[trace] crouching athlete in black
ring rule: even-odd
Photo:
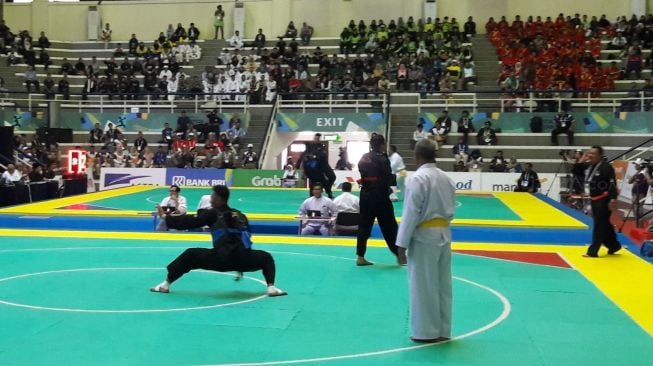
[[[213,248],[190,248],[185,251],[167,266],[168,272],[167,279],[149,290],[155,292],[168,293],[171,284],[190,271],[196,269],[201,269],[221,272],[238,271],[237,280],[241,278],[243,272],[251,272],[262,270],[268,287],[266,292],[270,296],[282,296],[288,294],[275,286],[275,265],[273,257],[267,252],[251,249],[251,243],[248,220],[244,214],[228,206],[229,190],[226,186],[218,185],[213,187],[211,198],[212,208],[196,216],[190,215],[174,216],[166,215],[162,208],[158,207],[159,214],[169,228],[182,230],[209,226],[213,240]]]

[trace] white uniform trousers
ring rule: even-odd
[[[451,242],[450,227],[435,227],[433,228],[418,228],[415,232],[407,251],[409,282],[410,306],[412,337],[419,339],[433,339],[441,337],[451,338],[452,302]]]

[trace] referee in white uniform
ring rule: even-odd
[[[455,202],[455,182],[435,165],[435,143],[426,139],[416,144],[415,158],[418,169],[407,182],[402,219],[399,229],[397,241],[400,257],[406,252],[408,264],[412,341],[434,343],[448,340],[451,336],[452,290],[451,255],[451,233],[449,225],[454,216]]]

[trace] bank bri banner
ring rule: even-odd
[[[232,183],[233,171],[229,169],[192,169],[168,168],[166,171],[166,176],[165,185],[169,186],[174,185],[188,187],[211,187],[217,185],[223,185],[230,186]]]
[[[369,132],[384,133],[386,125],[386,117],[384,113],[287,113],[279,112],[276,117],[278,132],[301,132],[305,131],[316,132]]]

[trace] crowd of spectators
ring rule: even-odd
[[[109,121],[103,128],[98,122],[88,133],[88,143],[79,145],[74,148],[87,150],[87,169],[91,171],[97,180],[102,167],[131,168],[164,168],[169,167],[184,168],[257,169],[259,157],[252,144],[243,145],[243,140],[246,134],[240,117],[235,113],[228,121],[223,121],[214,109],[207,112],[205,123],[193,123],[184,110],[179,116],[175,128],[171,127],[169,123],[165,123],[158,138],[150,137],[139,131],[136,137],[130,143],[121,127]],[[21,178],[15,183],[27,183],[41,180],[32,180],[32,173],[38,169],[46,180],[61,177],[65,151],[56,143],[42,140],[37,132],[30,142],[25,134],[16,134],[14,140],[15,155],[17,162],[14,166]],[[228,128],[220,128],[224,123],[228,123]]]
[[[509,100],[505,106],[508,111],[518,109],[521,105],[520,101],[526,97],[530,91],[539,91],[538,97],[547,98],[561,97],[565,98],[591,95],[598,96],[600,91],[615,90],[615,80],[627,79],[633,77],[641,79],[642,67],[651,63],[650,55],[645,61],[642,48],[650,48],[653,44],[653,15],[632,18],[620,17],[612,24],[604,14],[600,18],[577,14],[571,16],[560,13],[555,19],[530,16],[524,21],[518,14],[511,23],[503,17],[497,22],[494,18],[490,18],[485,27],[487,35],[496,48],[502,67],[497,82],[504,92],[503,98]],[[601,61],[602,39],[610,40],[607,48],[618,52],[609,55],[605,63]]]
[[[170,24],[165,32],[161,32],[151,45],[147,45],[133,33],[125,48],[119,43],[109,59],[99,60],[95,56],[86,62],[81,58],[74,60],[63,59],[58,72],[63,76],[57,83],[53,80],[50,66],[53,64],[47,50],[51,43],[43,32],[35,43],[28,31],[22,31],[15,36],[3,21],[0,25],[0,51],[7,54],[7,65],[26,63],[29,69],[24,73],[27,92],[37,91],[45,93],[47,98],[53,98],[56,93],[62,94],[66,100],[70,98],[70,82],[69,75],[81,75],[86,76],[82,90],[82,98],[87,99],[88,94],[107,94],[109,98],[134,99],[147,95],[154,99],[163,98],[173,102],[177,93],[190,97],[203,91],[202,84],[198,76],[190,76],[182,72],[182,66],[202,57],[202,50],[196,42],[201,34],[192,22],[186,30],[179,22],[176,28]],[[103,41],[110,41],[110,25],[106,24],[102,32]],[[35,68],[37,64],[43,65],[46,72],[45,78],[39,78]]]
[[[353,20],[344,28],[340,38],[340,54],[327,55],[318,45],[314,50],[300,49],[300,41],[296,40],[297,31],[292,23],[271,49],[265,47],[266,36],[261,28],[252,44],[245,44],[237,33],[228,41],[233,49],[224,49],[217,61],[220,69],[207,68],[201,76],[205,93],[248,93],[252,98],[252,103],[269,102],[279,93],[309,93],[320,92],[345,93],[363,93],[386,92],[391,90],[428,92],[466,89],[468,83],[476,81],[474,66],[474,57],[471,47],[462,44],[476,33],[476,26],[471,17],[462,28],[455,18],[432,19],[414,21],[411,16],[406,22],[401,18],[389,22],[387,27],[383,20],[374,20],[368,25],[362,20],[357,23]],[[305,23],[300,34],[312,34],[312,28]],[[253,52],[249,55],[242,55],[242,47],[252,47]],[[301,39],[303,45],[310,43],[310,36]],[[309,65],[317,65],[317,72],[312,73]]]

